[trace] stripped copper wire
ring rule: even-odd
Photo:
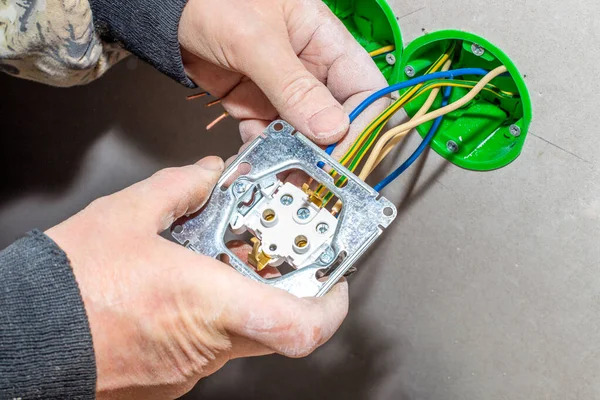
[[[207,92],[203,92],[199,93],[187,96],[186,99],[187,100],[193,100],[204,97],[209,95],[209,93]]]
[[[211,107],[213,106],[221,103],[221,99],[216,99],[218,100],[215,100],[206,104],[205,107]]]
[[[225,112],[222,114],[209,124],[207,125],[206,130],[210,130],[220,122],[225,119],[229,116],[229,112]]]

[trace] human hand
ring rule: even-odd
[[[198,255],[158,235],[179,218],[195,212],[202,207],[223,170],[222,159],[209,157],[192,166],[163,170],[150,178],[116,194],[97,200],[77,215],[46,232],[68,255],[83,297],[93,339],[98,374],[97,399],[174,399],[189,391],[198,380],[218,370],[230,359],[277,353],[290,357],[306,356],[330,338],[344,319],[348,308],[347,284],[341,282],[326,296],[320,299],[299,299],[285,292],[243,277],[229,266],[211,258]]]
[[[324,145],[339,141],[348,130],[348,113],[371,93],[387,85],[386,81],[368,54],[354,39],[343,25],[321,0],[190,0],[184,9],[179,28],[179,37],[186,72],[194,82],[215,96],[221,98],[223,106],[235,118],[241,120],[240,129],[243,141],[247,142],[259,135],[269,123],[279,115],[316,143]],[[387,104],[385,99],[372,107],[354,124],[344,143],[339,146],[338,155]]]

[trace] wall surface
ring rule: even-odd
[[[396,0],[392,2],[407,42],[428,31],[450,28],[466,29],[484,36],[504,49],[517,63],[529,84],[534,103],[534,121],[523,155],[509,167],[492,173],[472,173],[450,166],[432,152],[385,195],[399,205],[400,217],[362,264],[359,273],[351,281],[352,303],[349,317],[333,341],[305,360],[290,360],[274,357],[235,361],[209,379],[202,381],[186,399],[462,399],[600,399],[600,162],[597,105],[600,100],[595,72],[600,61],[600,2],[514,0],[487,2],[471,0],[443,1]],[[0,204],[0,246],[8,244],[26,230],[51,227],[95,199],[144,178],[163,167],[190,163],[208,154],[232,155],[240,145],[234,121],[228,121],[208,133],[202,128],[220,112],[183,99],[188,92],[132,58],[89,87],[61,90],[0,76],[2,137]],[[405,157],[418,141],[413,136],[398,157]]]

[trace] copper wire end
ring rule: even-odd
[[[211,107],[220,103],[221,103],[221,99],[216,99],[218,100],[215,100],[206,104],[205,107]]]
[[[190,95],[185,98],[188,100],[193,100],[204,97],[209,95],[209,93],[207,92],[201,92],[201,93]]]
[[[228,112],[224,112],[223,114],[218,117],[212,122],[208,125],[207,124],[206,130],[210,130],[220,122],[225,119],[229,116],[229,114]]]

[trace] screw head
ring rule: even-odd
[[[323,234],[327,233],[329,229],[329,225],[326,223],[319,223],[316,228],[317,232],[321,234]]]
[[[329,245],[324,252],[320,255],[319,261],[324,264],[329,264],[333,262],[335,258],[335,254],[333,250]]]
[[[416,74],[415,68],[409,65],[405,67],[405,71],[404,71],[407,76],[411,78],[415,76]]]
[[[451,140],[450,139],[447,143],[447,147],[448,151],[452,153],[456,153],[459,151],[459,147],[457,143]]]
[[[390,53],[389,52],[386,56],[386,62],[390,65],[395,65],[396,61],[396,58],[394,54]]]
[[[302,208],[301,208],[297,211],[297,215],[300,219],[305,220],[309,218],[311,213],[309,209],[304,207]]]
[[[481,46],[477,44],[473,43],[471,49],[474,55],[475,55],[478,57],[480,57],[484,55],[485,53],[485,49]]]
[[[281,204],[285,205],[283,206],[288,206],[292,204],[293,202],[293,197],[290,195],[283,195],[280,199]]]
[[[238,195],[241,194],[245,193],[246,189],[246,186],[244,182],[236,182],[234,185],[234,190]]]
[[[510,126],[509,131],[511,135],[515,137],[519,137],[521,134],[521,128],[517,125],[514,124]]]

